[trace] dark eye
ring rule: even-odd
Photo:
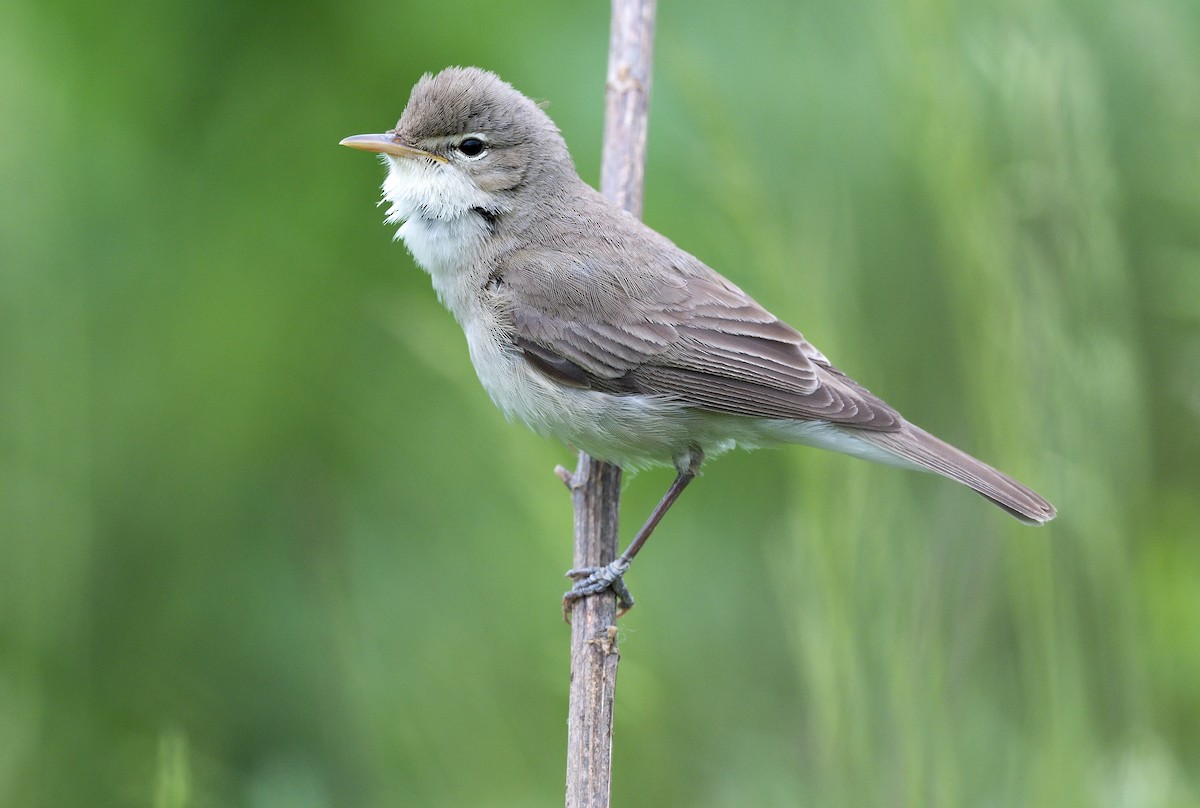
[[[464,156],[471,157],[476,157],[482,154],[487,145],[480,139],[475,137],[469,137],[464,139],[458,144],[457,148]]]

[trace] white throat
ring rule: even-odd
[[[489,231],[486,219],[472,209],[491,209],[495,202],[455,166],[419,159],[404,158],[384,155],[389,172],[382,186],[384,201],[391,204],[385,217],[388,224],[400,224],[395,237],[403,241],[418,264],[432,276],[435,287],[446,303],[454,308],[450,300],[446,299],[453,276],[461,275],[478,261],[479,252]]]

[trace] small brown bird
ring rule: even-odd
[[[621,578],[656,524],[706,459],[735,447],[752,448],[781,443],[807,444],[895,466],[935,472],[966,485],[1024,523],[1041,524],[1055,517],[1055,507],[1026,486],[920,429],[838,369],[799,333],[712,269],[606,199],[580,179],[557,127],[539,106],[493,74],[476,68],[451,68],[419,80],[396,127],[383,134],[347,137],[341,144],[382,154],[389,171],[383,187],[388,222],[400,224],[398,233],[464,331],[477,375],[500,410],[538,431],[620,466],[674,465],[678,477],[623,555],[605,568],[571,571],[577,583],[564,599],[564,609],[579,598],[613,586],[624,610],[633,604]]]

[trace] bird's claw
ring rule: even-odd
[[[569,570],[565,575],[574,580],[575,584],[563,597],[562,603],[564,619],[569,623],[572,610],[576,602],[588,596],[611,589],[616,596],[617,616],[621,616],[634,606],[634,600],[622,577],[629,567],[629,562],[619,559],[603,567],[587,567]]]

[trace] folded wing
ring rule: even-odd
[[[513,327],[513,343],[531,365],[559,383],[617,394],[642,394],[668,397],[701,409],[759,417],[819,420],[875,431],[897,431],[904,421],[894,410],[838,370],[796,330],[776,318],[738,288],[701,265],[653,272],[654,283],[607,274],[570,255],[555,254],[554,260],[536,260],[536,256],[518,256],[508,262],[499,284]]]

